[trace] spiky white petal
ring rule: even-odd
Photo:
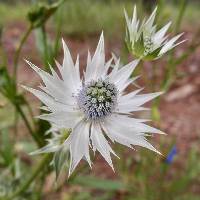
[[[69,175],[72,173],[82,158],[85,157],[91,167],[91,164],[89,152],[89,123],[84,123],[82,120],[81,122],[77,124],[77,125],[73,130],[71,134],[68,139],[70,143],[70,148],[71,160],[70,164]]]
[[[111,153],[115,155],[116,155],[108,143],[108,142],[105,138],[103,134],[99,124],[97,124],[93,123],[91,129],[91,138],[93,149],[94,151],[98,150],[101,154],[111,167],[114,171],[113,163],[112,165]]]
[[[96,50],[92,59],[90,57],[90,53],[88,53],[88,61],[86,69],[85,77],[85,81],[88,82],[92,80],[96,80],[100,78],[101,78],[102,73],[106,72],[105,71],[105,60],[104,43],[104,38],[103,33],[102,31],[99,42],[97,46]]]
[[[118,71],[116,74],[112,74],[111,72],[111,75],[109,77],[110,82],[114,83],[117,87],[119,89],[121,89],[125,83],[129,78],[137,65],[139,61],[140,60],[135,60],[131,62],[123,67],[119,70]]]
[[[64,57],[63,64],[61,69],[60,70],[62,78],[64,82],[64,83],[68,89],[69,90],[73,93],[77,91],[77,89],[79,89],[81,85],[80,77],[75,67],[69,50],[63,39],[62,43],[63,41]]]
[[[176,46],[184,42],[185,40],[182,41],[178,43],[174,43],[184,34],[182,33],[174,37],[165,43],[165,44],[161,50],[159,54],[160,57],[162,55]]]

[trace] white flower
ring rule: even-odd
[[[111,72],[112,59],[105,63],[104,38],[102,33],[97,48],[92,59],[88,51],[87,66],[83,76],[81,79],[79,68],[79,59],[78,55],[75,65],[74,64],[67,46],[63,40],[64,58],[62,66],[57,63],[61,77],[51,68],[51,74],[44,71],[27,61],[31,68],[36,71],[43,80],[44,86],[40,86],[40,90],[23,87],[32,93],[42,101],[45,105],[44,109],[50,113],[39,116],[39,118],[49,121],[53,126],[51,130],[56,131],[60,130],[60,133],[54,134],[53,138],[49,140],[49,144],[34,153],[45,153],[54,152],[58,154],[64,151],[64,156],[68,149],[70,152],[70,166],[69,173],[70,175],[83,157],[91,165],[89,148],[92,147],[94,153],[97,149],[113,169],[111,154],[116,155],[110,146],[108,140],[122,144],[132,148],[132,145],[138,145],[159,153],[145,138],[145,133],[157,133],[161,134],[162,132],[145,124],[146,120],[133,118],[132,116],[134,111],[146,110],[141,105],[160,95],[162,93],[140,94],[141,89],[127,93],[125,90],[128,85],[132,84],[135,78],[131,79],[130,76],[140,60],[135,60],[120,68],[120,61],[118,58]],[[70,128],[69,136],[63,133],[64,129],[69,130]]]
[[[169,40],[167,36],[165,35],[171,24],[171,22],[168,23],[163,27],[160,30],[156,31],[156,25],[154,25],[155,16],[156,16],[157,7],[155,8],[150,17],[146,20],[144,19],[141,24],[140,21],[137,17],[137,10],[135,5],[134,9],[132,19],[129,19],[127,14],[125,10],[125,17],[127,26],[126,35],[126,43],[128,48],[130,52],[132,52],[134,56],[147,60],[151,60],[160,58],[161,56],[176,46],[180,44],[186,40],[181,41],[177,43],[175,42],[184,34],[182,33],[176,36]]]

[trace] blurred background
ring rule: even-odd
[[[39,113],[39,101],[30,95],[25,94],[19,85],[24,84],[35,87],[39,84],[39,79],[24,62],[24,58],[48,70],[48,63],[54,66],[54,57],[61,62],[63,55],[61,44],[61,38],[65,39],[75,60],[77,52],[80,54],[80,64],[84,69],[88,48],[93,52],[102,29],[105,34],[107,58],[111,56],[111,51],[122,58],[122,62],[126,63],[134,58],[128,52],[124,43],[125,31],[124,7],[131,16],[135,3],[138,8],[138,13],[140,17],[148,16],[158,4],[158,11],[157,20],[158,26],[163,26],[169,21],[173,22],[169,32],[172,37],[177,33],[184,32],[184,38],[188,40],[160,59],[152,62],[144,62],[137,68],[135,75],[142,74],[137,84],[145,88],[145,92],[164,90],[165,94],[159,100],[152,103],[152,112],[140,113],[140,117],[152,118],[151,124],[167,133],[167,136],[155,136],[150,140],[164,155],[159,156],[145,149],[138,148],[131,150],[119,145],[113,145],[121,159],[113,158],[115,174],[98,153],[91,172],[86,163],[82,162],[74,176],[67,180],[67,171],[64,171],[59,181],[56,185],[53,170],[46,166],[43,172],[26,188],[12,199],[20,200],[130,200],[200,200],[200,194],[200,79],[200,0],[85,0],[45,1],[29,0],[0,0],[0,86],[1,90],[0,101],[0,199],[5,200],[4,196],[18,190],[18,186],[24,182],[34,168],[36,163],[40,160],[41,156],[30,157],[29,153],[37,148],[35,143],[29,134],[34,127],[38,135],[45,138],[44,133],[50,125],[42,121],[37,121],[37,127],[31,122],[31,128],[28,124],[32,116]],[[15,75],[13,80],[8,76]],[[26,106],[28,101],[31,106]]]

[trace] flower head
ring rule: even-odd
[[[132,73],[139,61],[137,60],[131,62],[122,67],[119,59],[115,60],[114,65],[112,57],[108,62],[105,62],[104,43],[104,38],[102,33],[97,48],[92,58],[88,51],[87,66],[82,78],[79,71],[79,61],[78,56],[75,64],[74,64],[67,46],[63,40],[64,56],[63,65],[57,64],[61,77],[51,68],[51,74],[44,71],[27,61],[31,68],[37,72],[43,81],[44,85],[40,86],[40,90],[24,87],[41,100],[45,105],[44,109],[50,113],[39,116],[39,118],[49,121],[52,125],[51,131],[56,132],[45,147],[34,153],[45,153],[54,152],[56,156],[53,162],[57,166],[58,159],[62,166],[67,156],[67,151],[70,150],[70,165],[69,174],[71,174],[83,157],[91,167],[90,152],[90,146],[95,153],[97,149],[113,169],[111,154],[116,155],[112,149],[109,141],[116,142],[132,148],[132,145],[138,145],[159,153],[145,138],[145,133],[162,133],[162,132],[145,124],[146,120],[133,118],[133,111],[145,110],[141,105],[160,95],[162,93],[138,94],[143,89],[138,89],[129,93],[125,90],[129,85],[133,83],[136,78],[130,79]],[[59,169],[62,167],[56,167]]]
[[[156,31],[156,26],[154,23],[156,15],[157,7],[155,8],[150,17],[146,20],[144,19],[141,24],[140,21],[137,17],[137,11],[136,6],[134,7],[133,16],[130,20],[125,10],[125,17],[127,26],[126,35],[126,43],[130,52],[135,56],[146,60],[151,60],[160,58],[161,56],[178,45],[185,41],[181,41],[177,43],[175,42],[184,34],[182,33],[170,39],[166,36],[166,33],[169,28],[171,24],[171,22],[168,23],[163,27],[160,30]]]

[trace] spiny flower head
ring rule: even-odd
[[[111,83],[110,84],[108,80],[102,80],[100,79],[96,81],[92,81],[87,84],[83,86],[79,93],[77,98],[79,107],[82,109],[85,114],[86,119],[95,121],[96,120],[100,120],[104,118],[108,115],[111,114],[115,107],[117,102],[117,93],[118,95],[117,89],[114,84]]]
[[[140,58],[146,60],[152,60],[160,58],[161,56],[178,45],[185,41],[185,40],[181,41],[177,43],[175,42],[184,34],[182,33],[170,39],[166,36],[166,33],[169,28],[171,24],[171,22],[168,23],[158,31],[156,29],[157,24],[156,26],[154,23],[156,15],[157,7],[154,10],[148,19],[146,20],[144,19],[141,24],[140,21],[137,17],[137,10],[135,5],[134,9],[132,19],[129,19],[129,18],[126,11],[125,12],[126,26],[127,24],[126,33],[126,43],[129,50],[132,54],[138,58]]]
[[[147,109],[141,106],[144,104],[162,93],[138,94],[143,89],[138,89],[127,93],[126,89],[129,85],[134,83],[135,78],[129,78],[139,61],[137,60],[131,62],[124,66],[121,66],[120,59],[115,59],[113,64],[113,57],[105,63],[104,38],[102,33],[93,58],[88,51],[87,66],[82,78],[80,75],[78,56],[75,65],[73,61],[68,48],[63,40],[64,56],[63,65],[57,64],[60,76],[51,67],[51,73],[47,73],[33,64],[27,61],[31,67],[41,78],[43,82],[39,89],[35,89],[23,86],[41,100],[45,107],[42,108],[49,112],[38,117],[41,119],[46,120],[53,126],[49,131],[54,133],[48,141],[47,145],[32,154],[43,153],[54,153],[53,163],[56,168],[58,174],[62,167],[67,161],[69,151],[70,153],[70,161],[69,174],[72,173],[80,161],[83,158],[92,166],[90,158],[90,146],[95,153],[97,149],[113,169],[111,154],[116,155],[110,146],[110,142],[117,142],[131,148],[135,145],[138,145],[159,153],[145,138],[146,133],[162,133],[162,132],[146,124],[146,120],[133,118],[133,112]]]

